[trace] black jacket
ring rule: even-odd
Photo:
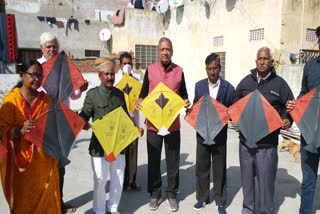
[[[257,75],[257,69],[251,70],[251,73],[241,80],[237,87],[233,97],[233,103],[234,103],[247,95],[256,89],[260,90],[259,91],[276,110],[279,114],[282,119],[289,119],[292,124],[292,119],[286,110],[286,102],[289,100],[293,100],[294,98],[293,94],[290,88],[284,79],[276,75],[274,68],[272,66],[271,71],[271,75],[265,80],[261,80],[258,84]],[[280,128],[265,137],[258,142],[257,143],[258,146],[274,146],[278,144],[278,136],[280,132]],[[246,141],[243,135],[240,132],[240,142],[243,143]]]
[[[216,100],[227,107],[229,107],[232,103],[232,98],[234,91],[234,87],[227,81],[220,78],[220,84],[217,95]],[[209,90],[209,86],[208,77],[197,82],[195,86],[195,96],[193,102],[194,105],[200,98],[206,94],[210,94]],[[218,144],[226,143],[227,139],[227,125],[225,125],[223,129],[220,132],[215,138],[214,141]],[[205,140],[201,137],[199,133],[197,133],[197,143],[203,143]]]

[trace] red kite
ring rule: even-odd
[[[43,87],[47,93],[52,99],[56,99],[62,101],[66,100],[73,92],[81,87],[85,82],[85,81],[80,71],[65,53],[63,50],[61,53],[54,56],[43,64],[42,63],[44,76],[42,82]]]
[[[227,108],[216,100],[206,94],[199,100],[195,103],[185,117],[185,119],[201,136],[204,140],[204,144],[211,145],[217,143],[213,140],[219,133],[227,123],[229,119],[229,115],[227,113]]]
[[[0,140],[0,163],[6,156],[7,154],[7,150],[2,144]]]
[[[71,162],[67,158],[73,145],[73,143],[77,135],[85,125],[85,121],[76,113],[69,108],[61,102],[55,102],[51,101],[50,104],[40,115],[35,121],[35,128],[31,129],[24,137],[29,141],[41,148],[49,155],[59,161],[60,166],[64,166]]]
[[[238,127],[243,135],[246,139],[246,145],[251,148],[257,147],[256,143],[263,138],[274,131],[278,129],[282,126],[282,120],[279,114],[269,103],[261,93],[257,89],[235,103],[228,109],[228,113],[232,120]]]
[[[320,111],[320,85],[310,91],[306,94],[295,101],[295,108],[290,113],[292,118],[300,129],[302,135],[308,144],[305,148],[307,150],[314,153],[318,153],[318,150],[320,146],[320,117],[319,119]]]

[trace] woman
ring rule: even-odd
[[[48,155],[40,148],[35,146],[30,142],[24,139],[24,134],[34,127],[34,120],[38,117],[42,110],[50,104],[50,99],[45,93],[36,91],[41,84],[43,71],[41,66],[37,61],[31,60],[25,63],[18,64],[17,68],[19,72],[20,82],[4,97],[0,111],[0,129],[2,137],[2,146],[7,150],[7,154],[0,163],[1,177],[2,185],[11,213],[37,214],[38,213],[61,213],[59,190],[58,169],[58,165],[57,161]]]

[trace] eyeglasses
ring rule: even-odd
[[[36,78],[40,79],[44,76],[43,75],[42,73],[34,73],[24,72],[27,74],[32,78],[35,79]]]

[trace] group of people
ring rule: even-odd
[[[62,191],[65,169],[58,167],[58,161],[49,156],[40,148],[22,137],[34,127],[34,121],[44,109],[52,102],[52,98],[41,87],[43,72],[41,64],[59,53],[59,42],[54,34],[46,32],[40,36],[40,45],[43,55],[42,59],[19,63],[17,69],[21,81],[4,97],[0,110],[1,145],[7,150],[7,154],[0,162],[0,170],[3,190],[12,213],[66,213],[75,212],[76,208],[62,201]],[[136,102],[136,109],[134,113],[128,113],[123,92],[114,86],[125,72],[132,76],[132,56],[126,52],[120,56],[120,71],[115,73],[116,64],[114,59],[104,57],[96,59],[94,66],[101,81],[101,85],[91,89],[87,92],[80,115],[86,121],[94,121],[121,106],[133,120],[135,125],[139,127],[139,110],[143,100],[161,82],[178,94],[184,100],[185,108],[190,108],[191,104],[188,97],[183,69],[178,65],[172,62],[173,46],[170,39],[163,37],[158,42],[158,62],[149,65],[145,73],[139,98]],[[293,124],[289,112],[295,108],[294,96],[285,80],[277,75],[273,66],[272,51],[267,47],[262,47],[257,51],[256,66],[235,88],[227,81],[220,77],[221,68],[219,55],[210,53],[205,60],[206,78],[196,82],[193,104],[206,94],[228,107],[257,89],[279,114],[282,120],[282,129],[287,129]],[[275,181],[278,163],[277,145],[280,128],[256,142],[257,147],[251,148],[246,143],[246,139],[240,131],[239,153],[243,198],[241,214],[262,213],[274,213],[274,203]],[[118,213],[118,207],[123,189],[131,189],[140,192],[141,188],[136,182],[138,147],[138,138],[121,152],[112,163],[105,160],[105,153],[97,138],[93,132],[89,147],[94,182],[93,201],[93,211],[98,214],[111,213]],[[161,202],[162,194],[161,165],[161,151],[164,144],[167,173],[167,181],[166,196],[169,210],[175,212],[180,208],[176,199],[179,191],[179,176],[181,129],[179,115],[168,129],[170,133],[164,136],[157,134],[157,129],[147,118],[145,123],[148,159],[148,181],[147,190],[150,195],[149,210],[157,210]],[[208,145],[198,132],[196,136],[196,202],[192,208],[200,210],[210,203],[210,173],[214,184],[212,199],[216,202],[218,213],[226,214],[227,189],[226,163],[227,143],[227,124],[214,139],[214,144]],[[320,150],[317,155],[303,149],[308,142],[301,136],[301,164],[303,175],[301,194],[300,214],[308,214],[312,213]],[[300,96],[320,85],[320,57],[311,60],[305,65]],[[70,99],[78,99],[88,86],[86,81],[83,86],[71,95]],[[110,177],[109,199],[106,207],[105,185]],[[320,52],[320,25],[316,31]],[[83,129],[91,128],[89,122]],[[140,135],[143,136],[143,129],[139,128]],[[258,187],[258,195],[255,194],[255,187]],[[70,100],[63,101],[68,105]]]

